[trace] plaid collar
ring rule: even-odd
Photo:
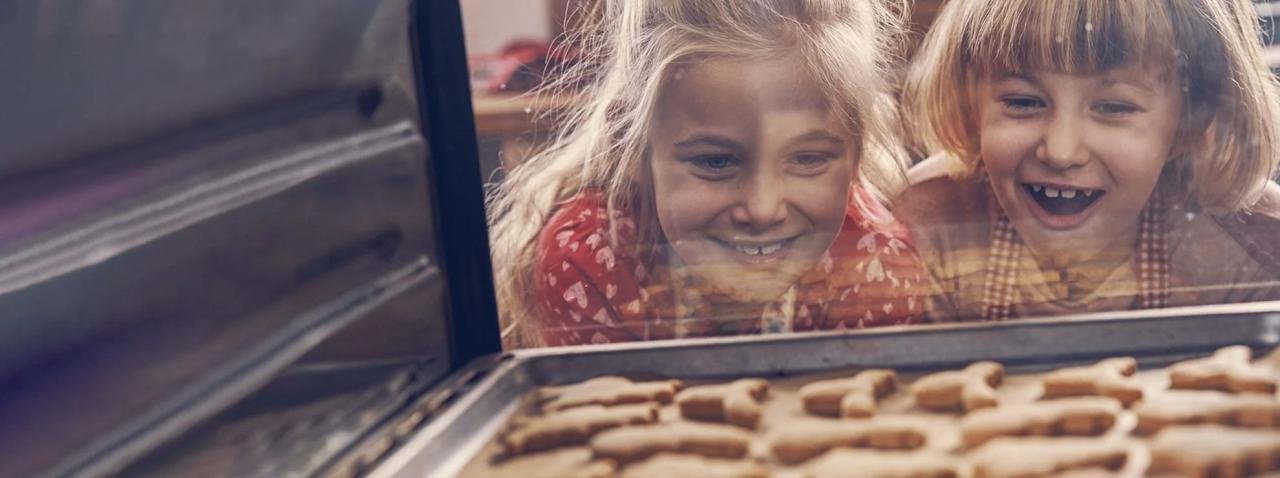
[[[1169,301],[1168,227],[1165,218],[1165,205],[1160,193],[1155,192],[1140,216],[1140,227],[1136,245],[1138,254],[1135,266],[1139,289],[1139,309],[1150,309],[1166,307]],[[1022,240],[997,202],[998,219],[992,225],[992,240],[988,255],[982,305],[983,320],[991,321],[1007,320],[1013,317],[1013,308],[1017,301],[1016,266],[1024,249]]]

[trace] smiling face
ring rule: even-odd
[[[1127,255],[1135,243],[1138,219],[1172,153],[1182,109],[1181,87],[1149,68],[1127,67],[1089,76],[1042,72],[1022,75],[995,75],[980,82],[978,102],[981,156],[997,200],[1040,262],[1058,268],[1122,252]]]
[[[769,301],[781,295],[821,258],[841,228],[854,169],[855,148],[831,115],[826,101],[797,64],[783,60],[744,60],[710,57],[675,66],[668,78],[650,129],[649,145],[656,214],[664,235],[680,265],[704,286],[740,301]]]

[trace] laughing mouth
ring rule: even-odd
[[[1077,214],[1086,210],[1106,193],[1099,189],[1078,189],[1055,187],[1037,184],[1024,183],[1022,185],[1036,203],[1046,212],[1053,215],[1070,215]]]
[[[716,242],[729,249],[754,257],[765,257],[774,255],[788,246],[795,241],[795,238],[791,238],[780,241],[770,243],[758,244],[747,244],[718,240]]]

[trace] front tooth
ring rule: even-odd
[[[1071,199],[1075,197],[1077,193],[1077,190],[1065,190],[1061,191],[1061,197],[1068,199]]]
[[[765,255],[771,255],[776,252],[781,248],[781,243],[763,247],[761,252]]]
[[[1045,190],[1045,196],[1049,197],[1050,198],[1057,198],[1059,195],[1059,190],[1054,188],[1050,188],[1046,187]]]

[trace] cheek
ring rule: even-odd
[[[668,240],[674,241],[686,238],[694,234],[714,219],[724,207],[722,196],[727,183],[713,183],[702,180],[687,173],[677,166],[657,166],[653,167],[653,175],[655,199],[655,210],[659,224]]]
[[[1157,182],[1162,171],[1169,158],[1172,143],[1175,139],[1171,127],[1166,130],[1160,129],[1149,131],[1116,131],[1098,144],[1098,150],[1107,169],[1120,187],[1132,187],[1136,190],[1143,190]]]
[[[791,202],[797,209],[813,222],[816,229],[826,232],[838,231],[846,216],[850,186],[853,180],[852,167],[843,166],[835,170],[799,185],[796,189],[796,194]]]
[[[983,164],[989,175],[996,177],[1013,175],[1023,159],[1032,155],[1037,142],[1036,135],[1033,129],[1025,125],[1012,124],[1008,122],[992,121],[983,124],[980,130],[979,147]]]

